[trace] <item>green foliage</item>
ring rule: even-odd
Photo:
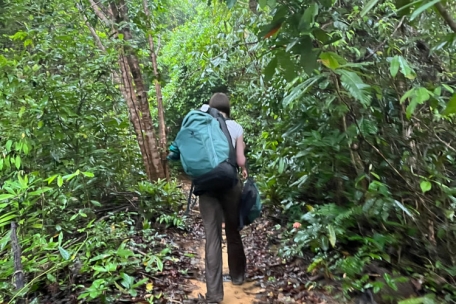
[[[165,212],[175,212],[185,198],[183,193],[179,187],[177,180],[168,181],[160,179],[154,183],[152,183],[145,181],[138,183],[137,187],[130,189],[136,192],[140,195],[139,200],[139,212],[147,219],[157,216],[159,213],[162,219]]]
[[[422,254],[407,249],[407,259],[427,264],[419,255],[431,256],[450,269],[451,246],[456,240],[444,231],[453,226],[451,208],[453,204],[454,176],[447,168],[453,166],[456,155],[451,143],[453,137],[454,47],[444,20],[429,10],[436,2],[424,2],[374,1],[292,1],[286,3],[259,1],[260,13],[253,17],[238,3],[225,15],[230,27],[209,29],[192,50],[192,56],[199,59],[199,64],[186,79],[172,78],[170,84],[178,84],[180,92],[194,91],[196,81],[215,77],[225,84],[233,102],[237,120],[243,124],[249,148],[249,159],[268,204],[284,212],[289,223],[302,222],[302,228],[289,233],[293,246],[285,245],[281,253],[286,256],[301,255],[308,247],[316,252],[316,265],[323,265],[328,274],[347,274],[345,286],[346,290],[370,288],[368,278],[359,276],[364,266],[375,260],[389,265],[398,263],[402,257],[390,253],[392,248],[414,248]],[[187,28],[202,17],[198,16],[172,32],[169,47],[185,45],[184,33],[194,35]],[[229,18],[237,14],[246,24],[240,31],[246,37],[257,36],[247,48],[235,38],[237,21]],[[330,258],[333,251],[340,251],[351,248],[349,257]],[[210,80],[197,85],[208,90],[214,87]],[[435,241],[430,238],[429,221],[433,222]],[[185,66],[175,62],[167,66],[176,70]],[[224,43],[214,44],[218,37],[225,37]],[[221,56],[225,63],[212,65]],[[181,99],[189,98],[192,93],[185,93]],[[218,15],[209,20],[220,21]],[[237,68],[243,72],[233,76]],[[186,103],[193,107],[199,103]],[[211,9],[221,9],[216,4]],[[373,289],[382,288],[378,283]]]
[[[101,52],[93,39],[81,13],[71,1],[38,1],[31,3],[7,0],[2,6],[0,40],[2,50],[0,58],[0,195],[0,300],[13,302],[22,295],[41,302],[44,288],[61,288],[80,297],[81,301],[97,299],[109,302],[118,299],[122,294],[136,296],[138,289],[144,289],[144,280],[135,275],[138,268],[153,274],[163,268],[163,261],[169,252],[154,238],[156,231],[152,229],[149,219],[179,207],[182,195],[175,181],[168,183],[162,180],[153,185],[143,182],[145,176],[135,136],[130,124],[126,106],[112,75],[117,68],[117,52],[89,10],[85,11],[87,20],[96,30],[109,51]],[[11,249],[11,233],[9,229],[12,221],[19,223],[18,237],[22,251],[22,261],[27,285],[16,293],[12,278],[15,271]],[[148,244],[135,244],[131,239],[141,233],[134,230],[141,225],[142,220]],[[147,52],[137,49],[142,58],[152,72]],[[123,213],[125,203],[133,207],[133,212]],[[146,42],[143,38],[141,47],[145,50]],[[137,250],[146,251],[147,255],[138,254]],[[137,26],[145,26],[138,18]],[[142,3],[132,5],[138,9]]]
[[[141,1],[128,2],[133,39],[126,42],[123,36],[112,37],[85,2],[80,3],[82,10],[69,1],[36,1],[32,3],[6,0],[1,4],[0,25],[0,135],[0,290],[9,297],[18,297],[9,279],[14,272],[11,258],[8,228],[12,220],[19,222],[24,270],[32,278],[21,293],[32,293],[42,281],[60,285],[75,277],[65,269],[80,264],[78,273],[91,278],[90,283],[72,285],[81,300],[115,301],[120,293],[133,296],[145,282],[133,275],[138,267],[152,273],[162,270],[168,251],[157,244],[152,227],[154,222],[183,229],[183,223],[177,212],[183,197],[176,180],[145,183],[141,159],[123,99],[113,79],[113,72],[118,72],[118,45],[129,44],[139,59],[155,116],[153,81],[162,84],[169,139],[174,138],[183,117],[189,110],[207,102],[213,92],[228,92],[233,106],[232,115],[244,128],[251,170],[256,177],[267,205],[282,214],[284,224],[302,223],[301,229],[290,229],[281,254],[287,257],[299,255],[310,249],[316,256],[308,270],[341,280],[345,291],[383,288],[379,282],[370,282],[363,268],[374,261],[402,269],[404,273],[424,273],[426,287],[451,299],[455,292],[434,278],[455,276],[454,247],[456,243],[454,217],[456,202],[454,130],[456,107],[455,83],[456,37],[436,10],[439,3],[452,15],[454,8],[444,1],[347,1],[259,1],[256,14],[236,1],[202,3],[175,1],[150,3],[153,25],[144,15]],[[155,78],[149,56],[146,35],[152,33],[158,54],[160,79]],[[150,244],[134,244],[131,238],[140,225]],[[92,26],[107,50],[101,52],[87,25]],[[385,284],[393,288],[394,278],[384,277]],[[135,212],[123,212],[125,201]],[[428,297],[415,299],[420,303],[428,303]]]
[[[185,224],[183,220],[180,215],[176,214],[171,215],[165,214],[161,214],[157,220],[160,224],[165,223],[167,227],[169,227],[173,226],[180,229],[184,230],[185,226]]]
[[[432,304],[436,303],[436,302],[432,296],[424,296],[426,297],[422,297],[410,299],[399,301],[398,304]]]

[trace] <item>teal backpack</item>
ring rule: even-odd
[[[176,137],[174,144],[177,148],[179,152],[182,165],[185,172],[192,180],[194,188],[193,193],[196,195],[200,195],[206,192],[214,192],[223,191],[232,188],[238,181],[236,158],[236,154],[226,125],[226,121],[222,114],[217,110],[209,107],[207,111],[197,110],[193,110],[188,113],[184,119],[181,128]]]

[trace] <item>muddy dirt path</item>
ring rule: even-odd
[[[285,303],[328,304],[342,303],[341,301],[335,300],[325,292],[316,288],[314,284],[310,284],[307,269],[312,259],[298,259],[286,260],[278,257],[278,248],[283,238],[286,227],[282,227],[276,220],[265,213],[262,217],[258,219],[252,224],[241,231],[247,261],[246,282],[240,286],[233,285],[229,279],[229,275],[225,236],[223,231],[223,241],[222,245],[223,261],[224,291],[224,299],[222,304],[239,304],[262,303],[280,304]],[[198,202],[192,209],[187,224],[191,228],[186,243],[184,250],[188,249],[195,254],[192,258],[192,276],[188,277],[183,288],[187,293],[186,300],[179,303],[205,303],[204,300],[198,301],[198,297],[206,294],[204,255],[205,257],[205,248],[204,229],[199,211]],[[183,189],[188,195],[190,184],[184,184]]]
[[[222,304],[243,304],[258,303],[256,300],[256,296],[262,291],[259,286],[259,282],[247,282],[240,286],[233,285],[229,280],[225,280],[223,284],[224,294],[224,299]],[[191,284],[194,285],[194,289],[191,294],[191,297],[198,298],[199,294],[205,295],[206,291],[206,285],[202,278],[199,280],[191,280]],[[227,278],[229,273],[228,264],[227,248],[226,243],[225,235],[223,235],[222,251],[223,267],[223,277]],[[205,241],[204,240],[200,243],[197,254],[199,261],[198,267],[202,270],[204,269],[204,264],[205,248],[204,250]]]
[[[259,303],[257,296],[265,290],[261,289],[259,281],[249,279],[248,273],[246,276],[246,281],[242,286],[233,285],[229,279],[229,274],[227,248],[225,233],[224,229],[222,229],[222,235],[223,239],[222,244],[222,252],[223,268],[222,272],[224,280],[223,286],[224,292],[224,299],[222,304],[242,304]],[[205,267],[205,242],[202,221],[199,211],[198,200],[191,210],[190,219],[193,223],[193,236],[196,237],[193,242],[193,247],[196,248],[196,256],[194,257],[197,261],[198,274],[195,279],[190,279],[188,289],[192,290],[192,291],[188,298],[196,299],[201,296],[205,296],[206,292],[206,286],[204,273]],[[191,184],[187,179],[183,181],[183,189],[187,196],[190,190]],[[248,229],[244,229],[241,233],[244,244],[252,228]],[[250,264],[249,257],[247,253],[247,264]]]

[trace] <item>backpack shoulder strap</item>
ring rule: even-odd
[[[225,118],[217,109],[209,107],[207,110],[207,114],[208,113],[212,116],[218,121],[223,132],[227,138],[229,145],[230,150],[229,153],[229,163],[235,167],[237,167],[237,163],[236,154],[232,141],[232,139],[227,127]]]

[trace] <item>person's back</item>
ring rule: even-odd
[[[200,195],[199,204],[200,211],[205,229],[206,241],[206,253],[205,260],[207,293],[206,300],[209,303],[219,303],[223,300],[222,255],[222,222],[224,219],[227,243],[228,255],[228,265],[232,283],[236,285],[241,285],[244,281],[245,277],[246,259],[240,234],[238,230],[239,220],[239,206],[242,189],[241,181],[237,181],[239,182],[232,188],[222,192],[213,192],[209,191]],[[247,172],[245,166],[246,159],[244,153],[245,144],[243,138],[243,127],[233,120],[229,120],[230,112],[230,105],[228,97],[222,93],[215,93],[209,102],[209,106],[220,111],[226,119],[226,124],[231,137],[232,143],[236,152],[237,165],[242,168],[242,174],[245,179],[247,176]],[[201,110],[205,110],[206,105]]]

